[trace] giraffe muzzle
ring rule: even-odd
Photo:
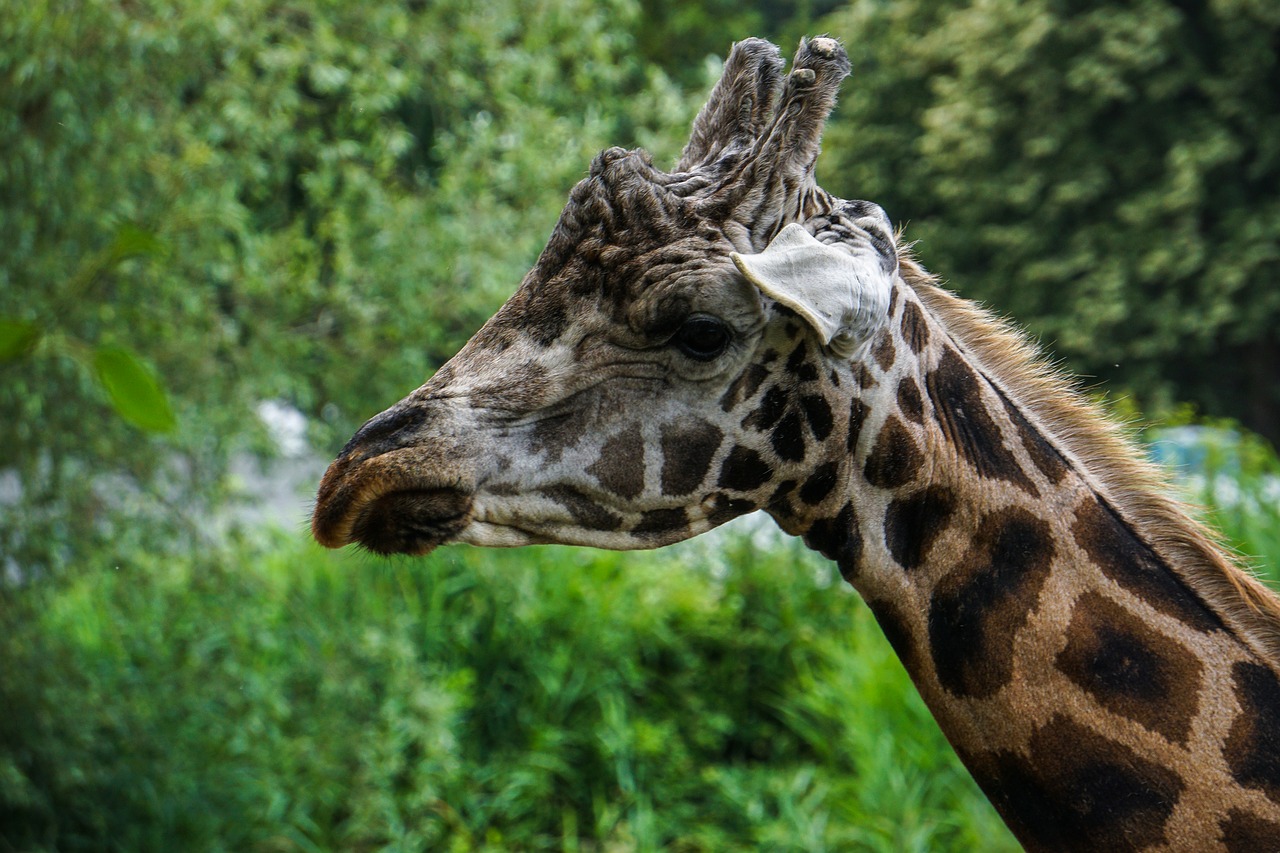
[[[400,553],[422,555],[455,538],[469,523],[473,502],[473,492],[461,487],[436,485],[407,474],[392,454],[392,459],[375,458],[352,466],[343,457],[332,464],[323,481],[312,522],[313,534],[319,543],[332,549],[350,544],[358,544],[375,553],[385,555]]]
[[[469,524],[474,500],[475,471],[471,456],[451,435],[452,429],[442,429],[440,434],[424,434],[425,429],[451,423],[453,415],[442,406],[413,407],[400,404],[367,422],[328,469],[319,486],[311,531],[319,543],[333,549],[356,543],[377,554],[425,554],[455,537]]]
[[[373,552],[384,555],[399,553],[422,555],[453,538],[468,525],[472,501],[470,495],[459,490],[447,488],[397,490],[370,502],[354,519],[351,530],[351,540]]]

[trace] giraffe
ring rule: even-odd
[[[1042,361],[1022,334],[944,289],[909,254],[878,205],[832,197],[813,182],[821,130],[850,64],[837,40],[803,40],[787,75],[778,48],[757,39],[735,44],[675,170],[664,173],[641,151],[605,150],[573,191],[543,253],[509,301],[426,384],[363,426],[337,456],[320,484],[313,520],[315,539],[332,548],[357,543],[374,552],[423,554],[448,541],[495,547],[554,542],[618,549],[653,548],[694,536],[744,513],[762,510],[837,565],[868,604],[953,747],[1020,842],[1029,850],[1276,850],[1280,842],[1280,602],[1232,562],[1110,420]]]

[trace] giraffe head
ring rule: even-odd
[[[829,399],[883,323],[898,264],[889,222],[876,205],[833,199],[812,178],[822,127],[850,65],[834,39],[803,41],[787,76],[776,47],[757,39],[736,44],[674,172],[656,170],[645,152],[608,149],[594,160],[588,177],[575,187],[545,250],[511,299],[429,382],[361,427],[333,463],[321,483],[312,524],[316,539],[333,548],[355,541],[376,552],[424,553],[450,540],[493,546],[555,542],[621,549],[654,547],[693,536],[750,510],[766,507],[787,526],[832,491],[837,472],[812,464],[824,442],[846,444],[848,408],[836,412]]]

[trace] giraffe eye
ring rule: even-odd
[[[712,361],[725,351],[730,341],[730,331],[724,323],[716,318],[703,315],[695,315],[686,319],[673,338],[674,343],[680,351],[690,358],[700,361]]]

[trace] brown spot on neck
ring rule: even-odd
[[[1241,785],[1262,791],[1272,802],[1280,804],[1280,677],[1266,665],[1241,661],[1233,666],[1233,682],[1240,711],[1232,726],[1223,750],[1233,776]]]
[[[1100,594],[1089,591],[1076,600],[1071,622],[1067,630],[1067,645],[1056,657],[1056,665],[1070,680],[1083,689],[1108,710],[1126,717],[1178,744],[1185,744],[1199,706],[1200,682],[1203,668],[1198,658],[1176,641],[1155,632],[1133,614]]]
[[[981,477],[1003,480],[1021,488],[1034,498],[1040,494],[1034,484],[1022,470],[1015,456],[1004,443],[1004,435],[988,409],[988,401],[983,392],[984,382],[953,348],[947,347],[935,368],[926,376],[926,386],[941,433],[962,458],[966,460]]]
[[[917,356],[923,353],[929,342],[930,336],[927,323],[920,307],[913,301],[909,301],[905,304],[901,324],[902,336],[904,341]]]
[[[856,513],[851,503],[846,503],[834,517],[821,518],[813,522],[804,536],[804,540],[807,545],[837,563],[844,577],[848,579],[854,577],[862,552],[863,544],[861,534],[858,528]]]
[[[914,571],[923,565],[933,544],[940,535],[945,532],[957,505],[955,494],[947,487],[932,485],[919,491],[893,500],[886,510],[884,525],[885,543],[894,560],[907,571]]]
[[[896,352],[891,327],[886,327],[882,331],[872,350],[872,355],[882,372],[888,371],[894,364]]]
[[[1048,524],[1020,507],[989,513],[980,523],[966,556],[935,586],[928,614],[929,644],[941,685],[956,696],[987,697],[1009,683],[1013,674],[1013,640],[1037,606],[1041,589],[1049,575],[1055,547]]]
[[[1233,809],[1220,823],[1221,841],[1227,853],[1257,853],[1261,851],[1280,851],[1280,824],[1263,819],[1239,809]]]
[[[966,757],[966,762],[982,789],[1028,851],[1137,851],[1169,841],[1164,829],[1186,785],[1178,774],[1060,714],[1032,734],[1026,756],[1005,751]]]
[[[800,488],[799,497],[805,504],[816,506],[828,497],[838,484],[839,462],[829,461],[816,467]]]
[[[1088,496],[1077,505],[1072,530],[1075,540],[1092,562],[1114,581],[1159,611],[1179,619],[1197,631],[1208,632],[1224,629],[1222,622],[1187,585],[1180,580],[1169,567],[1110,507],[1095,496]]]
[[[818,394],[806,394],[801,396],[800,403],[808,426],[815,440],[822,442],[830,435],[834,426],[834,420],[831,406],[823,396]]]
[[[883,488],[898,488],[912,481],[923,464],[924,456],[910,432],[896,416],[890,415],[882,426],[874,447],[864,467],[864,476],[871,485]]]
[[[902,378],[898,386],[897,400],[899,409],[906,418],[917,424],[923,424],[924,419],[923,402],[919,386],[912,377],[908,376]]]
[[[816,380],[819,375],[817,369],[811,360],[806,342],[802,340],[791,353],[786,363],[786,371],[795,377],[799,382],[808,382]]]
[[[869,411],[866,405],[858,397],[853,397],[850,401],[850,408],[846,441],[846,449],[850,454],[854,451]]]
[[[1024,448],[1032,462],[1043,475],[1053,484],[1060,483],[1070,470],[1070,466],[1058,450],[1038,431],[1028,422],[1026,418],[1001,392],[1000,397],[1006,412],[1017,433]]]

